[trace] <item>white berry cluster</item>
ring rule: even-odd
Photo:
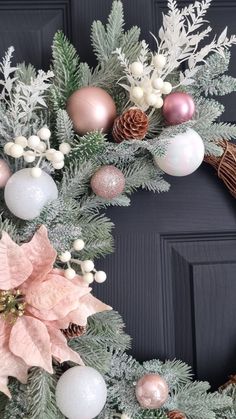
[[[157,53],[150,58],[150,53],[148,49],[148,45],[143,40],[141,51],[137,61],[130,63],[122,52],[120,48],[117,48],[115,52],[117,55],[121,65],[124,69],[126,79],[129,84],[120,83],[120,85],[126,89],[129,93],[130,101],[145,112],[151,107],[153,110],[161,108],[163,105],[163,95],[169,94],[172,90],[171,82],[165,81],[167,74],[165,74],[165,67],[167,63],[165,55]]]
[[[58,150],[51,148],[50,143],[51,131],[46,127],[42,127],[37,133],[37,135],[31,135],[28,139],[23,136],[18,136],[12,141],[5,144],[4,148],[4,152],[8,155],[14,158],[19,158],[23,157],[26,163],[31,163],[36,162],[36,166],[32,168],[31,173],[33,177],[39,177],[42,172],[39,166],[43,158],[44,158],[51,162],[53,168],[58,170],[63,168],[64,164],[64,155],[68,154],[71,149],[70,144],[65,142],[61,143]]]
[[[64,274],[66,278],[72,280],[76,275],[76,271],[71,267],[71,263],[75,264],[80,265],[80,268],[82,275],[83,280],[88,284],[91,284],[94,280],[98,283],[103,283],[106,279],[106,273],[103,271],[96,271],[94,264],[92,260],[86,260],[82,261],[76,258],[72,258],[72,253],[82,251],[85,245],[84,241],[82,239],[78,239],[73,242],[73,247],[70,251],[66,251],[59,255],[60,262],[68,264],[66,270],[65,268]]]
[[[147,110],[150,106],[151,107],[158,109],[163,106],[163,100],[162,96],[170,93],[172,89],[171,83],[165,81],[160,77],[161,71],[165,65],[166,61],[165,56],[161,54],[157,54],[153,56],[152,63],[153,68],[149,75],[145,77],[145,69],[143,64],[139,61],[133,62],[130,66],[130,71],[134,79],[134,83],[131,87],[130,92],[130,100],[143,109]]]

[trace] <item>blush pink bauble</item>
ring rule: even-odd
[[[12,173],[8,165],[4,159],[0,159],[0,188],[4,188],[9,178],[11,177]]]
[[[91,179],[91,187],[93,191],[96,195],[101,197],[105,199],[111,199],[116,197],[124,191],[125,185],[125,178],[122,172],[117,168],[111,165],[106,165],[97,170]]]
[[[195,112],[195,104],[191,95],[183,92],[174,92],[165,97],[163,107],[162,109],[164,118],[167,125],[177,125],[189,121],[193,116]]]
[[[82,135],[95,130],[103,130],[106,134],[111,129],[116,116],[116,106],[111,96],[103,89],[96,87],[84,87],[74,92],[68,100],[67,107],[67,112],[73,123],[74,129],[78,134]]]
[[[166,401],[168,397],[169,389],[167,384],[164,378],[157,374],[146,374],[137,382],[135,391],[137,400],[142,408],[153,409],[157,409],[161,407]]]

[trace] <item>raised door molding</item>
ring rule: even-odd
[[[236,331],[235,325],[236,311],[235,301],[236,289],[236,233],[228,233],[161,235],[161,244],[162,278],[163,295],[165,342],[165,348],[166,356],[180,358],[192,365],[199,379],[207,379],[217,385],[222,383],[235,366],[235,353]]]

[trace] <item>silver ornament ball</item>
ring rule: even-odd
[[[24,220],[31,220],[39,216],[42,209],[48,202],[57,199],[58,195],[58,189],[52,177],[43,171],[39,177],[32,177],[32,168],[25,168],[13,174],[7,182],[4,193],[5,202],[9,210],[17,217]]]

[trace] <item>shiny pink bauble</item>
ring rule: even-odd
[[[151,409],[157,409],[161,407],[166,401],[168,397],[169,391],[168,385],[165,380],[160,375],[156,374],[146,374],[137,382],[135,390],[137,400],[142,408]]]
[[[72,94],[68,100],[67,107],[67,112],[73,123],[74,129],[78,134],[82,135],[95,130],[101,130],[106,133],[111,129],[116,116],[116,106],[111,96],[103,89],[96,87],[83,87]]]
[[[163,106],[162,111],[167,125],[177,125],[191,120],[195,112],[195,104],[191,95],[183,92],[174,92],[165,97]]]
[[[4,188],[9,178],[11,177],[12,173],[8,165],[5,160],[1,159],[0,160],[0,188]]]
[[[116,197],[121,194],[124,190],[125,184],[125,178],[122,172],[117,168],[111,165],[107,165],[102,167],[92,176],[91,183],[91,187],[93,191],[96,195],[106,199],[111,199]]]

